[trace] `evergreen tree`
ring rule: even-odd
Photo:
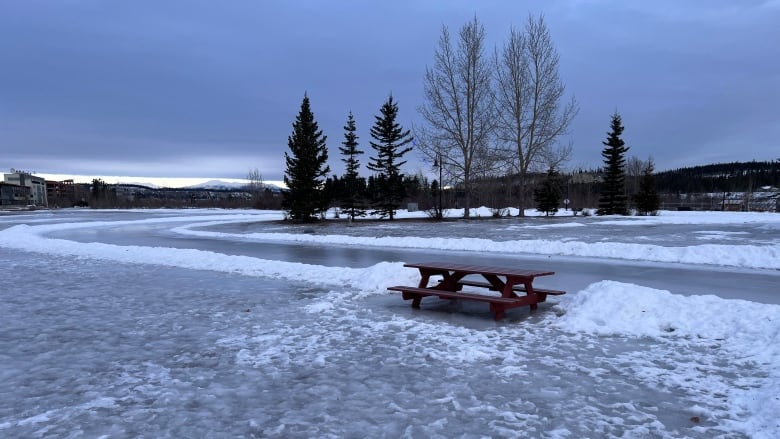
[[[323,187],[325,194],[327,200],[339,200],[343,198],[345,192],[343,179],[339,179],[338,175],[333,175],[332,177],[328,177],[325,181]],[[338,218],[338,210],[336,214]]]
[[[95,201],[100,200],[103,196],[106,190],[107,184],[103,180],[95,177],[92,181],[91,190],[91,196]]]
[[[625,154],[629,149],[621,137],[624,128],[619,114],[615,112],[612,116],[610,133],[608,133],[607,141],[602,142],[604,146],[602,153],[605,166],[605,175],[600,194],[598,215],[627,215],[628,211],[625,190]]]
[[[537,206],[537,211],[544,212],[546,216],[553,215],[558,211],[558,207],[562,194],[561,184],[558,172],[554,168],[550,168],[545,179],[540,187],[537,188],[534,192],[534,199]]]
[[[324,178],[330,170],[326,163],[328,156],[326,144],[327,137],[319,130],[318,125],[311,110],[308,96],[305,94],[302,102],[300,111],[293,125],[293,132],[288,138],[288,144],[291,154],[285,153],[285,157],[287,169],[284,176],[284,182],[288,189],[284,194],[283,206],[291,219],[306,222],[312,221],[327,210],[328,201],[324,187]]]
[[[108,207],[106,202],[107,196],[107,185],[102,179],[94,178],[92,181],[90,197],[90,207],[95,208],[103,208]]]
[[[372,175],[368,177],[366,189],[366,193],[367,199],[372,201],[379,199],[380,188],[379,190],[378,176]]]
[[[387,216],[393,221],[395,212],[399,207],[405,196],[405,190],[400,169],[407,161],[401,161],[403,156],[413,148],[405,146],[413,140],[409,130],[404,131],[396,121],[398,108],[391,95],[381,108],[381,115],[375,116],[375,123],[371,130],[371,137],[377,141],[369,142],[378,155],[369,159],[368,168],[376,173],[374,182],[377,186],[376,196],[373,200],[374,214],[378,214],[383,218]]]
[[[638,215],[655,215],[660,208],[660,198],[656,189],[654,173],[654,166],[652,158],[650,158],[643,170],[643,174],[640,180],[638,193],[633,197],[636,204]]]
[[[343,156],[342,160],[345,164],[345,173],[342,179],[344,192],[341,194],[340,205],[342,209],[346,212],[352,221],[359,216],[365,216],[364,201],[365,186],[363,181],[359,176],[360,163],[357,156],[364,153],[358,149],[355,120],[351,111],[347,120],[347,124],[343,127],[345,131],[344,135],[345,139],[342,143],[343,147],[338,148]]]

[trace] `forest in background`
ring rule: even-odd
[[[697,209],[725,210],[724,200],[742,199],[753,193],[777,191],[780,186],[780,160],[712,164],[655,172],[656,189],[662,198],[662,208],[673,209],[690,204]],[[243,188],[226,189],[186,189],[152,188],[139,185],[118,185],[106,184],[96,190],[88,184],[77,185],[78,194],[61,194],[49,200],[50,206],[71,207],[80,203],[99,208],[168,207],[214,207],[279,209],[281,201],[280,190],[254,181]],[[462,208],[463,187],[444,186],[440,194],[435,180],[431,181],[425,175],[404,175],[405,203],[415,203],[419,209],[428,210],[438,205],[440,195],[444,209]],[[595,208],[598,203],[602,171],[596,169],[561,172],[562,194],[570,203],[559,208]],[[515,207],[519,193],[513,176],[487,177],[474,180],[472,199],[477,205],[495,208],[497,214],[507,207]],[[629,197],[638,191],[640,175],[629,170],[626,175],[626,190]],[[530,176],[529,192],[545,179],[544,173],[535,173]],[[330,191],[338,191],[338,178],[330,177],[325,186]],[[371,190],[370,179],[365,179],[366,190]]]
[[[780,187],[780,160],[759,162],[755,161],[714,164],[683,168],[656,173],[656,183],[658,191],[664,193],[706,193],[729,192],[757,192],[763,187]]]

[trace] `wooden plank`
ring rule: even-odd
[[[553,290],[538,288],[534,287],[534,292],[537,293],[549,295],[563,295],[567,293],[565,291],[557,290]]]
[[[404,264],[405,267],[415,268],[429,270],[453,271],[457,272],[473,274],[484,274],[504,276],[533,277],[551,275],[556,273],[549,271],[522,269],[510,267],[490,266],[441,262],[433,262],[411,263]]]
[[[487,288],[494,291],[496,290],[492,285],[486,282],[477,281],[466,279],[461,279],[458,283],[464,286],[472,286],[476,287]],[[534,287],[534,292],[537,293],[551,295],[562,295],[567,293],[564,291],[554,290],[539,288]],[[523,292],[525,291],[525,285],[516,285],[513,289],[514,291]]]
[[[402,292],[404,300],[412,300],[412,308],[420,308],[422,297],[435,296],[442,298],[457,299],[481,301],[489,303],[491,312],[493,312],[495,321],[503,319],[506,310],[522,306],[530,306],[532,310],[536,309],[538,303],[545,301],[545,295],[510,298],[495,296],[438,290],[433,288],[422,288],[407,286],[395,286],[387,288],[389,290]]]
[[[496,303],[511,304],[516,303],[521,299],[515,298],[506,298],[498,296],[491,296],[487,295],[466,293],[432,289],[433,288],[422,288],[406,286],[395,286],[391,287],[388,287],[388,290],[397,291],[404,293],[425,296],[437,296],[441,298],[463,299],[466,300],[482,301],[492,303]]]
[[[467,279],[463,279],[457,282],[463,286],[471,286],[476,287],[487,288],[491,290],[496,290],[491,284],[487,282],[471,280]],[[516,285],[513,289],[515,290],[524,289],[524,285]]]

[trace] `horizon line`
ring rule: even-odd
[[[100,179],[109,184],[127,184],[150,185],[162,188],[182,188],[190,186],[194,186],[211,181],[221,181],[227,183],[239,183],[250,184],[249,180],[245,178],[201,177],[155,177],[133,176],[101,175],[64,174],[46,173],[36,173],[32,175],[40,176],[46,179],[55,181],[72,180],[76,183],[90,183],[95,179]],[[284,188],[285,186],[283,181],[269,180],[262,180],[263,183]]]

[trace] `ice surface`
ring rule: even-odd
[[[602,218],[453,223],[463,239],[449,240],[425,223],[383,224],[367,228],[332,226],[296,237],[284,224],[268,222],[282,218],[279,212],[227,211],[80,211],[0,216],[0,317],[0,437],[509,437],[742,437],[771,438],[780,436],[780,353],[780,306],[701,295],[682,296],[644,286],[605,280],[544,303],[537,312],[514,310],[504,322],[494,323],[482,303],[425,302],[420,312],[384,289],[391,284],[414,284],[417,274],[392,261],[359,268],[316,265],[225,253],[231,241],[321,239],[323,243],[362,247],[410,245],[484,252],[509,241],[535,254],[547,248],[568,254],[623,259],[662,253],[665,261],[777,269],[779,215],[672,213],[645,219]],[[114,233],[153,240],[161,233],[225,245],[208,250],[99,242]],[[691,227],[688,239],[674,246],[643,242],[639,234],[619,231],[641,229],[646,237],[682,226]],[[555,239],[520,239],[517,230],[558,233]],[[589,230],[610,240],[602,248],[589,241]],[[713,247],[696,243],[701,236],[721,236]],[[486,231],[485,224],[500,224],[499,230]],[[65,239],[78,231],[79,240]]]

